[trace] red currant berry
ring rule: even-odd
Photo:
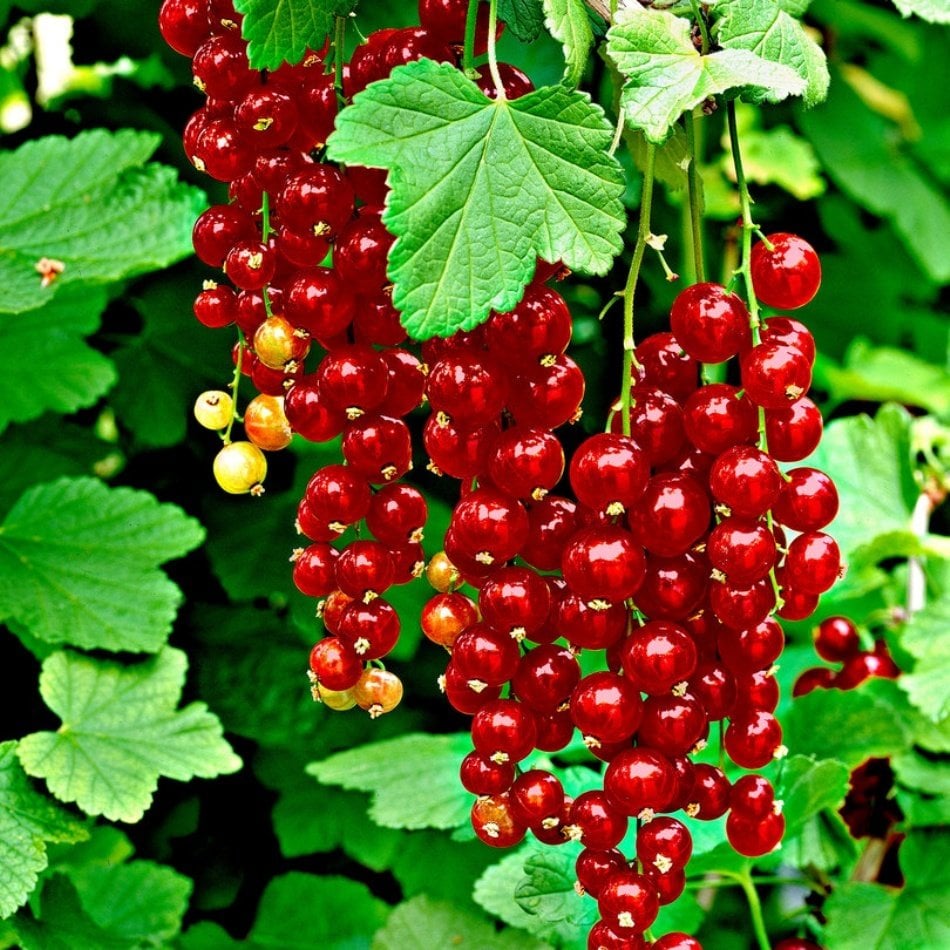
[[[754,291],[758,299],[767,306],[785,310],[798,308],[810,302],[817,293],[821,282],[821,268],[817,254],[808,242],[793,234],[781,232],[766,236],[771,249],[763,242],[756,243],[752,250],[750,262]]]
[[[725,732],[724,743],[727,754],[737,765],[747,769],[759,769],[766,765],[780,753],[782,734],[781,727],[773,714],[762,710],[749,710],[738,714],[732,718]]]
[[[817,654],[823,659],[829,662],[842,662],[857,654],[860,650],[861,646],[860,638],[856,627],[850,619],[842,616],[833,616],[825,619],[814,630],[814,643]]]
[[[608,878],[603,884],[598,899],[598,907],[603,921],[613,929],[622,933],[629,931],[640,933],[650,927],[657,915],[659,908],[658,896],[655,886],[648,876],[632,871],[620,871]]]
[[[637,730],[640,724],[643,708],[643,703],[639,693],[633,685],[623,677],[608,671],[590,673],[581,679],[571,695],[570,705],[571,717],[580,732],[598,743],[616,743],[630,738]]]
[[[684,289],[674,300],[670,317],[670,326],[674,336],[691,358],[700,362],[719,363],[734,357],[750,337],[749,314],[742,300],[719,284],[711,283],[698,283]]]

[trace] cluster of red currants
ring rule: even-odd
[[[843,690],[852,690],[871,677],[894,679],[901,673],[891,656],[884,640],[876,640],[872,649],[863,651],[857,628],[848,617],[834,616],[824,619],[813,631],[815,650],[820,658],[830,663],[842,663],[838,670],[824,666],[813,667],[804,671],[798,678],[792,694],[796,696],[804,695],[814,690],[835,688]]]
[[[480,329],[433,344],[426,446],[435,467],[463,481],[442,554],[429,565],[429,580],[438,591],[421,615],[424,633],[452,654],[441,684],[453,708],[470,715],[473,750],[462,763],[461,783],[476,796],[471,822],[482,841],[503,848],[519,843],[528,832],[549,845],[577,839],[585,846],[576,864],[579,888],[597,899],[602,919],[591,932],[590,947],[640,947],[662,904],[682,894],[692,841],[686,825],[670,814],[680,810],[699,820],[727,815],[727,836],[738,852],[755,857],[776,848],[785,828],[780,804],[767,778],[749,774],[730,784],[721,768],[691,760],[705,746],[711,723],[724,723],[723,750],[740,767],[758,770],[783,753],[774,667],[785,642],[777,616],[801,620],[842,571],[837,545],[822,529],[835,517],[838,501],[832,480],[816,469],[799,467],[783,474],[776,461],[799,462],[817,447],[822,417],[807,395],[815,351],[812,335],[798,320],[774,316],[754,331],[743,300],[719,285],[704,282],[685,289],[672,305],[672,333],[657,333],[637,346],[630,399],[618,401],[609,431],[585,438],[567,466],[572,497],[550,493],[561,481],[566,459],[554,429],[578,417],[584,378],[565,354],[571,326],[562,298],[541,283],[543,271],[511,314],[496,314]],[[800,238],[778,233],[756,245],[751,263],[756,294],[772,307],[790,309],[811,300],[821,278],[816,255]],[[577,732],[594,755],[607,763],[602,787],[569,799],[554,773],[517,766],[536,749],[555,754],[570,743]],[[699,384],[699,362],[719,363],[739,356],[741,385]],[[577,656],[587,650],[605,650],[605,668],[584,675]],[[635,864],[618,849],[636,819]],[[670,934],[653,947],[698,947],[692,938]],[[477,603],[456,588],[464,582],[478,589]]]

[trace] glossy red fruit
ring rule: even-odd
[[[773,507],[773,516],[781,524],[793,530],[803,532],[821,530],[833,520],[838,510],[838,493],[831,478],[820,470],[808,467],[800,467],[786,472],[786,481],[778,498]]]
[[[320,383],[322,393],[330,406],[345,412],[350,419],[357,418],[361,414],[378,408],[386,397],[388,386],[388,367],[380,354],[367,345],[354,344],[334,350],[324,357],[316,373]]]
[[[366,517],[367,527],[379,541],[392,545],[401,545],[408,542],[420,540],[428,514],[428,505],[422,493],[412,486],[400,483],[395,483],[382,486],[372,497]]]
[[[775,503],[783,487],[782,475],[774,461],[768,454],[753,446],[736,446],[722,452],[713,464],[709,474],[710,489],[716,501],[728,508],[733,515],[753,519],[763,516]]]
[[[731,785],[720,768],[704,763],[697,763],[695,767],[695,778],[690,803],[687,807],[687,814],[701,820],[713,820],[722,816],[729,809]]]
[[[204,41],[208,38],[209,32],[206,4],[200,0],[164,0],[159,12],[159,29],[164,40],[175,51],[185,56],[192,57]]]
[[[639,692],[628,680],[608,670],[589,674],[581,679],[572,693],[570,701],[571,717],[581,733],[603,744],[609,744],[629,739],[637,731],[641,720],[643,705]]]
[[[463,758],[460,768],[460,780],[465,789],[475,795],[497,795],[509,790],[515,779],[515,766],[511,763],[496,763],[484,758],[474,751],[469,753]]]
[[[833,685],[839,689],[846,690],[852,689],[859,685],[867,679],[875,676],[894,680],[901,673],[891,657],[882,651],[877,650],[873,652],[860,653],[847,659],[842,668],[834,678]]]
[[[818,447],[823,430],[823,423],[820,411],[811,399],[804,397],[782,408],[767,410],[765,414],[765,430],[770,455],[778,461],[791,462],[798,461],[807,457]]]
[[[774,536],[764,522],[731,517],[720,522],[710,533],[707,541],[706,552],[712,566],[723,573],[730,582],[737,585],[748,585],[765,577],[775,564],[777,556],[777,549]]]
[[[528,536],[528,519],[524,507],[517,500],[506,494],[491,488],[479,488],[460,501],[453,514],[452,525],[460,548],[486,566],[503,563],[517,555]]]
[[[753,819],[763,819],[775,810],[775,791],[770,781],[762,775],[745,775],[737,779],[730,792],[730,807],[744,816]]]
[[[522,299],[514,309],[505,313],[494,313],[486,325],[486,337],[492,355],[505,366],[522,371],[563,354],[571,341],[572,325],[570,312],[564,299],[557,292],[541,283],[534,282],[528,286]]]
[[[452,647],[453,664],[466,679],[480,681],[492,686],[500,686],[508,682],[516,673],[521,657],[517,642],[507,635],[494,630],[485,623],[474,623],[459,635]]]
[[[767,306],[785,310],[794,309],[803,306],[812,300],[817,293],[821,282],[821,268],[818,256],[810,244],[803,239],[790,233],[780,232],[767,235],[767,240],[772,246],[771,250],[761,241],[753,245],[750,262],[754,290],[758,299]]]
[[[472,805],[471,820],[474,831],[480,840],[492,847],[509,848],[522,841],[526,833],[526,827],[515,820],[507,793],[498,795],[479,797]]]
[[[336,522],[343,525],[352,524],[362,519],[369,510],[371,495],[367,481],[352,469],[342,465],[329,465],[319,470],[311,477],[306,489],[306,497],[309,505],[315,516],[329,523]]]
[[[658,619],[681,621],[692,615],[706,596],[709,583],[710,568],[704,556],[688,553],[679,557],[669,558],[648,557],[646,571],[643,582],[635,598],[639,609],[648,616]]]
[[[687,755],[707,733],[707,717],[700,702],[693,696],[686,694],[682,696],[671,695],[650,697],[643,703],[643,712],[638,732],[638,740],[670,757]]]
[[[468,715],[473,715],[484,706],[499,698],[501,691],[501,687],[489,687],[483,683],[471,683],[459,673],[456,667],[450,661],[446,668],[444,677],[440,679],[440,686],[444,692],[449,703],[456,711]]]
[[[499,632],[516,640],[531,636],[539,631],[547,621],[551,606],[550,590],[545,580],[535,572],[527,568],[510,566],[495,570],[479,593],[479,607],[485,621]]]
[[[493,482],[518,498],[540,500],[557,484],[563,474],[565,465],[564,451],[558,438],[549,431],[516,426],[503,432],[495,441],[489,461],[489,473]]]
[[[399,637],[401,627],[398,613],[390,604],[381,598],[377,598],[367,603],[355,601],[345,611],[340,621],[339,638],[350,645],[356,654],[363,660],[378,659],[386,655],[395,647]]]
[[[427,395],[434,411],[446,413],[458,426],[472,427],[487,424],[497,418],[507,402],[508,380],[500,366],[487,354],[463,352],[449,352],[430,368],[427,385]]]
[[[648,481],[642,499],[628,512],[628,521],[635,538],[651,553],[666,557],[683,554],[707,532],[711,515],[709,496],[703,485],[694,477],[681,473],[659,473]]]
[[[684,405],[684,423],[686,434],[691,443],[704,452],[717,455],[733,446],[752,443],[757,439],[758,422],[757,411],[749,398],[741,394],[737,387],[722,383],[716,383],[704,386],[692,393]]]
[[[653,334],[642,341],[635,349],[635,357],[641,368],[636,373],[637,381],[656,387],[667,393],[680,402],[684,402],[696,388],[698,379],[698,363],[685,352],[672,333],[663,332]]]
[[[636,852],[640,862],[664,875],[671,870],[682,870],[690,859],[693,849],[692,838],[686,825],[677,819],[665,816],[659,816],[644,824],[639,828],[636,838]]]
[[[620,871],[610,877],[604,882],[598,897],[598,906],[602,919],[611,928],[621,933],[628,932],[639,933],[649,928],[656,918],[659,908],[659,903],[656,888],[648,876],[633,871]]]
[[[756,857],[769,853],[779,845],[785,830],[785,819],[783,815],[771,813],[762,819],[751,819],[737,812],[730,812],[726,822],[726,832],[729,842],[738,853],[748,857]]]
[[[759,769],[768,764],[780,751],[782,736],[781,727],[772,713],[760,710],[751,710],[738,713],[731,720],[725,732],[724,741],[726,751],[733,762],[745,769]]]
[[[355,540],[348,544],[340,554],[336,564],[336,574],[337,586],[345,593],[354,598],[363,599],[370,595],[369,599],[382,593],[392,585],[395,575],[395,568],[388,547],[378,541],[366,540]]]
[[[835,677],[835,671],[827,667],[815,667],[804,670],[797,678],[793,687],[792,694],[795,698],[805,695],[817,689],[829,689],[834,685]]]
[[[562,496],[548,495],[539,502],[530,505],[528,512],[529,529],[527,538],[521,552],[522,558],[528,563],[540,570],[553,570],[560,567],[562,551],[566,542],[578,529],[577,507],[575,502]]]
[[[312,234],[328,238],[340,232],[352,216],[354,205],[354,196],[351,185],[338,169],[331,165],[323,163],[315,163],[288,178],[277,198],[276,206],[282,223],[298,232]]]
[[[294,584],[304,595],[312,597],[324,597],[336,588],[335,565],[340,552],[327,543],[315,543],[304,549],[296,550],[292,558],[294,564],[293,575]]]
[[[511,699],[496,699],[486,704],[475,713],[471,726],[473,745],[480,754],[492,761],[503,762],[519,762],[533,750],[537,733],[533,714],[529,708]]]
[[[741,360],[741,377],[743,388],[752,402],[767,409],[779,409],[797,401],[806,394],[811,384],[811,365],[798,349],[780,344],[763,343],[752,348]]]
[[[810,330],[801,322],[793,318],[781,316],[767,318],[763,323],[761,329],[760,336],[762,343],[775,343],[793,347],[799,350],[809,363],[813,366],[816,356],[816,346],[814,338]]]
[[[437,593],[426,602],[420,614],[420,626],[425,636],[433,642],[450,649],[463,631],[477,622],[478,616],[477,608],[472,600],[463,594],[456,592]]]
[[[738,353],[750,335],[749,314],[742,300],[735,294],[727,292],[722,285],[707,282],[694,284],[681,291],[673,302],[670,317],[670,327],[676,339],[691,358],[700,362],[717,363],[730,359]]]
[[[598,921],[590,930],[587,946],[589,950],[646,950],[648,945],[645,939],[641,934],[635,933],[621,935],[616,933],[605,921]]]
[[[626,860],[621,852],[615,848],[600,850],[585,848],[578,856],[575,863],[575,872],[577,876],[578,882],[585,892],[596,899],[605,880],[614,873],[629,868]]]
[[[196,254],[201,261],[209,266],[218,268],[222,266],[229,251],[238,242],[254,239],[257,235],[257,230],[251,217],[233,205],[213,205],[201,213],[194,225],[192,233],[192,241]]]
[[[719,654],[724,664],[735,674],[752,674],[759,670],[768,668],[778,659],[784,646],[784,635],[780,624],[770,616],[757,625],[737,630],[728,627],[721,630],[718,639]]]
[[[646,809],[657,811],[663,810],[675,790],[676,773],[668,758],[655,750],[641,746],[618,752],[611,760],[604,775],[604,789],[611,804],[628,816],[637,816]]]
[[[860,650],[861,644],[857,628],[851,620],[842,616],[833,616],[825,619],[813,631],[814,643],[816,651],[821,658],[829,662],[842,662],[857,654]]]
[[[558,827],[560,823],[559,817],[565,798],[563,786],[556,776],[544,769],[530,769],[518,776],[510,789],[509,796],[511,812],[516,821],[531,828],[540,827]]]
[[[514,384],[509,397],[508,408],[519,425],[549,429],[553,429],[580,418],[581,406],[585,391],[584,374],[575,361],[567,355],[561,354],[549,361],[533,367],[522,374]]]
[[[640,384],[631,389],[630,434],[645,455],[649,464],[654,467],[670,462],[678,457],[686,444],[686,439],[682,408],[673,397],[654,386]],[[616,401],[611,408],[615,413],[610,427],[612,432],[619,433],[623,431],[623,418],[622,407]]]
[[[320,685],[328,689],[339,691],[350,689],[358,682],[363,672],[363,662],[348,644],[336,637],[328,637],[319,641],[311,650],[309,662],[310,668]]]
[[[343,455],[348,464],[373,483],[388,483],[408,473],[412,463],[412,447],[409,429],[402,420],[373,413],[364,415],[346,425],[342,446]]]
[[[322,267],[312,267],[301,272],[286,286],[284,315],[295,326],[305,329],[318,339],[329,340],[346,330],[353,319],[355,300],[349,289],[345,287],[333,270]]]
[[[784,575],[788,584],[807,593],[819,595],[830,589],[843,574],[840,551],[836,541],[830,535],[817,531],[802,533],[793,540],[789,546],[784,565]]]
[[[596,851],[608,851],[616,847],[623,839],[626,833],[628,824],[627,816],[619,812],[611,806],[602,790],[592,790],[578,795],[572,805],[569,816],[568,833],[587,848]]]
[[[562,575],[572,591],[588,601],[601,600],[611,603],[626,600],[636,592],[644,579],[645,559],[642,548],[635,542],[629,532],[617,527],[603,527],[584,530],[575,535],[565,548],[562,560]]]
[[[703,950],[702,945],[696,938],[681,932],[676,931],[665,935],[656,940],[651,946],[651,950]]]
[[[737,689],[735,677],[718,659],[708,659],[700,663],[688,683],[688,689],[702,704],[710,721],[718,721],[732,713],[737,697]]]
[[[552,713],[568,700],[580,678],[580,667],[574,655],[568,650],[555,644],[542,644],[525,653],[512,680],[513,690],[519,699],[534,710],[541,713]]]
[[[626,631],[628,612],[623,602],[615,602],[604,606],[605,602],[590,605],[584,598],[574,594],[567,594],[557,600],[552,610],[552,626],[556,636],[562,636],[575,649],[607,649],[621,639]]]
[[[469,479],[486,473],[492,447],[501,429],[497,422],[471,428],[458,427],[447,415],[432,414],[423,428],[423,444],[437,472],[461,479]]]
[[[693,640],[685,629],[673,623],[665,621],[650,621],[632,633],[623,643],[620,654],[620,660],[625,676],[641,691],[656,696],[670,693],[676,685],[689,679],[697,666],[697,652]]]
[[[345,422],[345,414],[330,407],[321,394],[318,379],[312,374],[297,379],[287,391],[284,404],[284,410],[292,429],[309,441],[320,442],[328,441],[341,433]]]

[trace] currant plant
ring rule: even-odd
[[[230,388],[199,397],[195,415],[223,436],[213,473],[225,492],[261,494],[270,453],[303,440],[338,444],[342,460],[325,461],[309,478],[296,512],[296,530],[311,543],[291,555],[296,589],[316,602],[319,635],[308,659],[312,696],[336,712],[359,706],[376,719],[404,697],[401,678],[383,666],[409,622],[451,655],[438,683],[453,710],[472,719],[460,773],[476,838],[502,849],[530,840],[568,854],[533,868],[569,865],[581,901],[577,937],[593,948],[701,946],[675,909],[693,888],[737,885],[747,899],[751,935],[761,949],[771,945],[753,866],[775,866],[789,823],[785,799],[822,780],[813,742],[790,742],[777,716],[786,623],[805,622],[846,572],[841,543],[828,529],[841,510],[836,482],[819,463],[824,422],[810,391],[819,356],[807,317],[789,316],[819,298],[823,269],[812,243],[754,208],[742,117],[797,96],[815,108],[826,97],[830,76],[820,44],[778,3],[638,4],[419,2],[417,26],[384,27],[352,42],[353,4],[300,3],[310,21],[303,44],[283,13],[255,0],[217,3],[164,0],[158,20],[169,46],[191,59],[195,84],[206,99],[184,126],[185,154],[197,170],[228,186],[228,200],[203,211],[192,233],[197,258],[224,274],[204,284],[193,307],[200,324],[236,332]],[[579,421],[591,376],[572,355],[571,273],[620,285],[613,401],[604,419]],[[818,626],[820,648],[846,664],[839,674],[810,672],[794,690],[807,701],[821,688],[897,678],[899,668],[885,646],[863,653],[836,620]],[[545,27],[564,50],[563,81],[536,87],[527,73],[498,59],[503,31],[529,41]],[[703,166],[716,133],[724,136],[734,222],[716,243],[707,241]],[[427,566],[421,538],[429,516],[428,475],[405,481],[423,449],[432,475],[460,483],[448,522]],[[669,328],[643,335],[634,321],[653,270],[675,283],[674,252],[690,275],[669,306]],[[683,186],[680,246],[654,231],[654,191],[677,181]],[[413,617],[396,610],[394,589],[424,573],[436,592]],[[578,88],[596,46],[613,90],[604,109]],[[717,822],[724,858],[691,862],[706,822]],[[625,188],[641,191],[626,250]],[[259,390],[240,415],[242,379]],[[795,834],[817,813],[799,805]],[[248,439],[231,440],[239,421]],[[318,767],[321,782],[340,773]]]

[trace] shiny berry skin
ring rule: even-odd
[[[823,423],[820,411],[811,399],[803,397],[795,402],[781,408],[766,410],[765,415],[765,431],[770,455],[778,461],[791,462],[798,461],[807,457],[818,447],[823,430]]]
[[[521,375],[513,385],[509,398],[508,408],[519,425],[549,429],[553,429],[579,418],[585,390],[584,373],[571,357],[561,353],[550,362],[535,366]]]
[[[605,880],[614,873],[628,868],[626,860],[621,852],[615,848],[600,850],[585,848],[578,856],[575,863],[575,872],[579,883],[586,893],[596,898]]]
[[[602,790],[591,790],[578,795],[572,805],[569,816],[570,830],[572,837],[576,836],[586,848],[596,851],[608,851],[616,847],[623,839],[627,831],[628,817],[612,808]]]
[[[335,565],[340,552],[327,543],[315,543],[304,549],[295,551],[292,559],[294,564],[293,573],[293,580],[298,589],[304,594],[311,597],[324,597],[336,589]]]
[[[411,436],[408,428],[402,420],[374,414],[367,414],[346,425],[342,446],[342,452],[348,464],[373,483],[386,483],[405,475],[411,467],[412,455]]]
[[[491,488],[479,488],[460,501],[453,514],[452,525],[461,549],[485,565],[490,565],[508,561],[518,553],[527,537],[528,519],[524,508],[518,501],[503,493]]]
[[[338,233],[352,216],[354,204],[352,187],[340,171],[331,165],[321,163],[312,165],[290,177],[277,197],[277,209],[283,224],[299,232],[328,237]]]
[[[638,859],[645,865],[649,865],[664,874],[672,869],[684,869],[692,854],[692,839],[689,831],[683,823],[675,818],[660,816],[642,825],[638,831],[636,839],[636,851]]]
[[[292,136],[296,128],[298,120],[298,108],[294,97],[286,91],[273,86],[250,90],[236,107],[234,114],[235,122],[242,135],[258,150],[275,147],[285,144]]]
[[[776,562],[777,550],[774,536],[763,522],[730,517],[723,520],[711,531],[707,540],[706,552],[712,566],[723,573],[731,583],[738,585],[748,585],[765,577]]]
[[[762,343],[777,343],[798,349],[810,364],[814,365],[816,354],[816,344],[813,336],[808,328],[802,323],[794,318],[779,316],[769,318],[764,321],[761,328],[760,336]]]
[[[371,494],[368,482],[350,467],[337,464],[326,466],[315,473],[311,478],[306,489],[306,498],[314,515],[322,520],[348,525],[361,520],[369,510],[371,499]]]
[[[198,134],[195,140],[193,150],[188,156],[196,168],[218,181],[227,182],[239,178],[250,170],[253,159],[252,149],[243,142],[234,123],[227,119],[216,119],[207,123]]]
[[[344,612],[340,622],[339,638],[350,645],[356,654],[363,660],[378,659],[388,654],[395,646],[398,640],[401,627],[398,613],[388,602],[378,597],[368,603],[355,601]]]
[[[164,0],[159,12],[159,29],[164,40],[175,51],[185,56],[192,57],[209,35],[206,4],[200,0]]]
[[[367,296],[383,288],[389,282],[386,272],[388,261],[387,256],[394,239],[376,215],[364,215],[348,223],[334,241],[333,265],[341,280],[351,287],[358,287],[361,293]]]
[[[268,369],[286,371],[300,365],[308,353],[310,346],[310,339],[306,332],[295,328],[281,316],[276,315],[266,319],[256,330],[253,337],[253,349],[260,363]]]
[[[839,547],[833,537],[822,532],[814,531],[801,534],[792,541],[788,548],[784,568],[784,578],[789,585],[808,593],[818,595],[830,589],[843,572]]]
[[[506,376],[499,366],[486,354],[454,352],[446,355],[431,367],[427,383],[427,395],[434,411],[447,413],[456,425],[472,427],[486,424],[497,418],[506,403],[508,386]]]
[[[309,664],[320,685],[332,690],[340,691],[351,689],[359,680],[363,672],[363,662],[348,644],[336,637],[328,637],[317,642],[311,650]]]
[[[819,657],[829,662],[842,662],[857,654],[860,650],[861,644],[857,629],[851,620],[842,616],[833,616],[825,619],[817,626],[813,633],[815,649]]]
[[[771,813],[762,819],[750,819],[737,812],[730,812],[726,822],[726,833],[730,844],[738,853],[748,857],[757,857],[768,853],[775,849],[780,843],[785,831],[785,819],[783,815]]]
[[[701,820],[713,820],[725,814],[730,804],[730,783],[722,771],[716,767],[705,763],[697,763],[695,767],[695,778],[691,798],[691,806],[688,813]]]
[[[581,733],[603,743],[610,744],[628,739],[638,730],[644,706],[639,693],[625,678],[605,670],[589,674],[581,679],[571,695],[570,704],[571,717]]]
[[[322,393],[330,406],[346,412],[348,418],[356,418],[362,413],[377,409],[385,398],[388,387],[388,369],[381,355],[370,347],[358,344],[338,348],[326,355],[317,370],[316,375],[319,380]]]
[[[230,249],[238,242],[253,239],[258,235],[252,218],[233,205],[213,205],[202,212],[195,222],[192,233],[192,242],[197,256],[204,263],[212,267],[221,268]]]
[[[469,479],[482,474],[487,470],[491,451],[500,431],[499,422],[493,422],[487,425],[468,428],[457,426],[447,415],[435,413],[429,416],[423,430],[423,445],[438,473],[461,479]]]
[[[688,694],[682,696],[671,695],[650,697],[643,703],[643,712],[638,732],[638,741],[668,756],[686,755],[704,736],[707,730],[707,718],[702,706],[696,698]]]
[[[787,471],[785,484],[773,507],[773,515],[776,521],[793,530],[802,532],[817,531],[823,528],[833,520],[838,511],[839,499],[834,483],[828,475],[818,469],[801,467]]]
[[[721,720],[731,713],[735,705],[737,689],[734,675],[718,660],[709,659],[701,662],[688,682],[688,690],[703,706],[710,722]]]
[[[451,706],[459,712],[468,715],[472,715],[492,701],[497,700],[501,692],[501,687],[489,687],[485,684],[470,684],[467,679],[458,672],[456,667],[450,662],[446,667],[444,679],[440,679],[440,683]]]
[[[739,812],[745,817],[756,819],[764,818],[775,810],[775,791],[770,781],[763,776],[750,774],[738,778],[732,788],[730,795],[730,807],[734,810]]]
[[[805,670],[798,676],[793,686],[792,695],[796,698],[807,694],[817,689],[829,689],[835,685],[835,671],[826,667],[814,667]]]
[[[589,950],[647,950],[649,945],[641,934],[635,933],[621,935],[612,930],[608,924],[601,920],[594,924],[589,933],[587,946]]]
[[[273,279],[276,265],[276,255],[272,247],[257,241],[241,241],[233,245],[226,257],[224,264],[224,271],[233,284],[244,290],[261,290]]]
[[[529,708],[511,699],[496,699],[482,706],[474,715],[471,727],[473,745],[480,754],[494,762],[520,762],[533,750],[537,733],[534,715]]]
[[[584,598],[574,594],[567,594],[556,602],[552,611],[552,625],[556,636],[562,636],[573,647],[581,649],[607,649],[622,638],[626,629],[628,613],[623,602],[615,602],[604,607],[605,602],[599,602],[592,607]]]
[[[352,692],[357,705],[369,713],[371,719],[375,719],[394,710],[403,699],[404,689],[401,680],[392,672],[372,667],[365,670]]]
[[[721,285],[707,282],[694,284],[681,291],[673,302],[670,317],[670,327],[676,339],[691,358],[700,362],[719,363],[734,357],[750,335],[749,314],[743,302],[736,294],[730,293]]]
[[[736,675],[751,674],[771,666],[779,657],[784,646],[784,635],[779,622],[770,617],[756,625],[738,630],[725,627],[719,633],[718,646],[721,659],[728,669]]]
[[[341,553],[336,565],[337,587],[351,597],[363,599],[367,594],[380,595],[392,585],[395,575],[395,568],[387,546],[377,541],[365,540],[356,540],[347,545]]]
[[[771,251],[762,240],[753,246],[750,258],[751,271],[754,291],[759,301],[767,306],[783,310],[796,309],[810,302],[817,293],[821,282],[821,269],[818,256],[810,244],[803,239],[790,233],[779,232],[767,236],[767,240],[772,246]]]
[[[779,409],[798,400],[806,394],[811,384],[811,365],[798,349],[780,344],[763,343],[752,348],[741,360],[741,377],[743,388],[752,402],[767,409]]]
[[[528,76],[519,69],[505,63],[498,63],[498,70],[507,100],[514,100],[534,90],[534,85]],[[487,63],[478,68],[479,76],[476,83],[489,99],[496,99],[498,94]]]
[[[216,455],[213,464],[213,474],[218,485],[228,494],[245,494],[260,495],[263,491],[261,485],[267,473],[267,460],[259,448],[251,442],[237,441],[223,446]]]
[[[696,478],[683,473],[658,473],[648,481],[642,499],[628,512],[628,519],[635,538],[651,553],[665,557],[683,554],[706,533],[711,515],[708,493]]]
[[[620,658],[624,673],[637,689],[654,696],[670,693],[674,686],[689,679],[697,665],[697,652],[693,640],[682,627],[667,621],[650,621],[632,633],[623,643]]]
[[[533,283],[528,286],[522,299],[511,312],[494,313],[486,325],[486,336],[491,353],[502,363],[511,369],[522,370],[564,353],[571,339],[572,323],[569,309],[560,294],[542,284]]]
[[[730,509],[733,515],[754,519],[764,515],[776,502],[784,484],[778,468],[770,456],[753,446],[736,446],[725,451],[716,459],[710,471],[709,481],[712,494],[716,501]]]
[[[672,396],[655,387],[643,384],[631,388],[630,435],[641,449],[650,465],[655,466],[670,462],[680,454],[686,442],[682,408]],[[615,402],[612,408],[615,412],[611,427],[612,432],[623,432],[623,414]]]
[[[604,789],[611,804],[628,816],[638,816],[644,809],[663,810],[675,790],[676,774],[669,758],[654,750],[641,746],[621,751],[611,759],[604,775]]]
[[[425,603],[420,615],[420,626],[425,636],[433,642],[450,649],[462,632],[477,622],[478,614],[475,604],[466,595],[456,592],[437,593]]]
[[[508,682],[516,673],[521,657],[517,642],[505,634],[492,629],[484,623],[474,623],[459,635],[452,647],[453,663],[461,675],[470,680],[477,680],[492,686],[500,686]]]
[[[323,398],[320,391],[319,382],[315,376],[309,375],[299,378],[287,391],[284,403],[284,410],[292,429],[309,441],[320,442],[328,441],[341,433],[345,421],[345,414],[330,407]]]
[[[398,417],[406,415],[421,404],[424,396],[425,386],[424,368],[420,361],[410,352],[402,348],[386,349],[381,354],[387,367],[388,379],[387,394],[379,409],[387,415]]]
[[[197,296],[194,302],[193,311],[197,320],[203,325],[210,328],[219,328],[227,326],[233,323],[236,317],[236,296],[233,290],[228,287],[208,282],[205,287]]]
[[[495,442],[489,462],[489,473],[493,482],[519,498],[540,500],[557,484],[564,472],[565,462],[564,452],[560,442],[553,433],[539,429],[516,427],[504,431]]]
[[[629,533],[619,527],[589,528],[575,535],[565,548],[562,560],[563,577],[572,591],[588,601],[599,600],[614,602],[625,600],[637,591],[644,577],[645,558],[642,550]]]
[[[480,840],[492,847],[503,848],[512,847],[523,839],[527,829],[516,821],[512,815],[510,801],[506,792],[502,794],[478,798],[473,804],[471,815],[472,826]]]
[[[528,510],[529,529],[527,539],[521,550],[521,556],[528,563],[540,570],[553,570],[560,567],[563,548],[566,542],[575,532],[578,526],[576,503],[572,500],[561,496],[549,495],[539,502],[532,504]]]
[[[569,474],[570,482],[578,501],[599,512],[604,511],[612,515],[621,514],[641,498],[649,476],[648,463],[638,445],[629,437],[613,433],[600,433],[586,439],[572,457]]]
[[[259,74],[249,68],[246,51],[247,45],[240,37],[229,33],[212,36],[194,52],[192,67],[195,83],[209,98],[233,101],[241,97],[257,80]]]
[[[532,769],[524,772],[517,777],[509,792],[509,802],[513,817],[520,823],[532,828],[559,822],[558,818],[564,803],[564,789],[559,779],[551,773],[541,769]]]
[[[739,713],[732,718],[725,732],[724,741],[726,751],[733,762],[745,769],[759,769],[770,763],[781,746],[782,734],[781,728],[773,713],[760,710]]]
[[[287,286],[285,296],[284,316],[295,326],[306,330],[318,339],[329,340],[346,330],[352,321],[355,303],[354,299],[333,270],[322,267],[312,267],[298,274]]]
[[[648,557],[646,571],[643,582],[636,596],[637,607],[649,617],[665,620],[681,621],[693,614],[702,602],[707,592],[710,568],[704,557],[687,554],[672,558]]]
[[[539,751],[556,752],[565,748],[574,736],[574,726],[567,711],[559,711],[552,713],[540,713],[536,715],[537,732],[536,747]]]
[[[701,943],[697,939],[682,932],[677,931],[662,936],[651,945],[651,950],[703,950]]]
[[[732,446],[752,443],[757,439],[758,421],[756,410],[750,399],[740,393],[739,388],[723,383],[715,383],[700,388],[691,395],[684,405],[684,423],[686,434],[691,443],[704,452],[717,455]]]
[[[479,593],[479,607],[486,622],[499,632],[518,640],[538,632],[547,621],[551,606],[551,593],[546,581],[535,572],[527,568],[510,566],[495,570]]]
[[[777,707],[780,692],[778,683],[772,670],[760,670],[755,673],[736,676],[736,693],[737,699],[732,715],[733,719],[759,712],[773,713]]]
[[[656,918],[659,908],[657,890],[648,876],[632,871],[621,871],[608,878],[604,883],[598,897],[598,907],[603,921],[619,933],[630,931],[640,933],[649,928]]]
[[[739,629],[753,626],[764,621],[775,607],[775,592],[768,579],[764,578],[743,587],[724,581],[713,581],[709,593],[709,602],[718,620],[728,627]]]
[[[834,676],[833,685],[837,688],[843,690],[853,689],[871,677],[879,677],[891,679],[897,678],[900,672],[893,659],[886,655],[882,655],[876,652],[866,652],[847,658],[841,670]]]
[[[667,393],[680,402],[684,402],[696,388],[698,375],[698,364],[683,349],[672,333],[663,332],[653,334],[642,341],[635,349],[635,356],[641,368],[635,373],[638,382],[654,386]]]
[[[465,789],[475,795],[498,795],[510,789],[515,779],[515,766],[510,763],[496,763],[486,759],[474,751],[467,754],[462,761],[460,768],[460,780]]]

